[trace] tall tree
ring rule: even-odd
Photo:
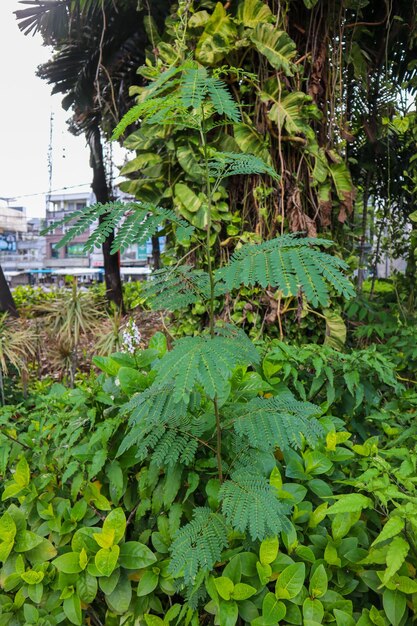
[[[147,37],[143,22],[144,13],[137,13],[138,4],[132,0],[126,0],[117,4],[107,0],[41,0],[37,3],[27,2],[30,6],[15,12],[21,29],[26,34],[42,33],[45,44],[53,46],[54,54],[51,60],[41,66],[38,71],[39,76],[53,85],[52,93],[64,93],[63,107],[73,113],[68,127],[75,134],[84,134],[90,149],[90,162],[93,172],[92,188],[98,202],[106,203],[111,200],[112,192],[106,179],[103,152],[102,137],[107,137],[129,104],[129,87],[133,80],[137,66],[143,62]],[[102,246],[108,299],[123,309],[122,290],[118,255],[109,253],[114,234],[110,234]],[[161,12],[160,2],[153,5],[156,16]]]

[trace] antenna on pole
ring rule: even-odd
[[[53,128],[54,114],[52,111],[50,117],[49,142],[47,158],[48,178],[48,193],[46,196],[46,210],[49,210],[51,191],[52,193],[52,186],[53,164]]]

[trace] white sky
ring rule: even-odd
[[[61,108],[61,95],[50,96],[51,86],[36,76],[36,67],[51,56],[50,49],[43,47],[40,36],[25,36],[19,31],[13,11],[24,6],[19,4],[18,0],[0,0],[0,77],[1,81],[0,110],[1,129],[0,134],[0,197],[15,197],[17,205],[26,206],[28,216],[43,216],[45,208],[45,200],[42,194],[48,191],[48,153],[51,111],[54,115],[53,132],[53,167],[52,190],[91,182],[91,171],[89,165],[89,154],[83,136],[75,137],[68,132],[65,123],[71,114]],[[90,190],[89,184],[81,190]]]

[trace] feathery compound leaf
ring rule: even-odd
[[[177,533],[171,547],[171,561],[168,570],[175,576],[183,576],[186,583],[192,582],[197,574],[201,570],[208,572],[212,569],[215,563],[220,560],[222,551],[228,545],[227,538],[227,527],[222,516],[205,507],[198,507],[193,510],[193,520],[180,529]]]
[[[246,364],[254,361],[255,355],[253,349],[237,351],[235,340],[225,337],[216,337],[198,336],[196,337],[186,337],[177,341],[172,350],[164,355],[157,365],[157,376],[155,382],[160,385],[172,380],[174,385],[173,397],[176,402],[183,401],[188,402],[191,392],[196,385],[200,385],[211,400],[216,396],[221,396],[226,391],[228,382],[237,364]],[[260,358],[256,353],[257,361]]]
[[[157,233],[160,227],[166,220],[176,224],[181,231],[177,234],[183,239],[190,236],[194,229],[188,222],[177,217],[173,211],[166,209],[145,204],[136,204],[119,228],[111,248],[111,252],[123,251],[134,243],[140,245],[144,243],[151,237]]]
[[[174,311],[185,308],[198,301],[204,300],[208,300],[210,293],[208,274],[201,270],[196,270],[189,266],[186,265],[175,268],[170,267],[155,271],[152,275],[150,280],[146,283],[143,289],[143,294],[149,301],[153,310],[160,310],[164,309]]]
[[[279,288],[285,296],[296,295],[301,288],[307,299],[315,306],[328,304],[329,294],[329,285],[346,298],[354,296],[354,290],[352,285],[341,271],[347,269],[346,264],[336,257],[320,251],[314,248],[321,245],[331,245],[330,241],[310,238],[296,238],[291,235],[285,235],[276,239],[258,244],[245,245],[234,253],[229,265],[218,271],[216,275],[216,281],[224,281],[228,290],[236,288],[243,284],[249,286],[256,284]]]
[[[61,248],[76,237],[82,234],[103,215],[108,214],[113,211],[117,212],[122,207],[127,207],[123,203],[118,201],[113,203],[105,204],[98,203],[84,207],[83,209],[76,211],[70,215],[59,221],[54,223],[42,232],[45,234],[50,231],[67,224],[73,224],[61,240],[56,245],[57,248]]]
[[[230,480],[225,481],[221,487],[219,495],[222,505],[222,511],[226,518],[227,522],[231,524],[233,528],[241,532],[247,531],[253,540],[262,540],[269,536],[274,536],[286,529],[288,525],[286,516],[290,509],[279,501],[275,495],[267,479],[262,475],[252,473],[248,470],[240,470],[233,473]]]
[[[217,152],[215,156],[210,159],[209,164],[209,172],[212,177],[219,179],[223,179],[230,176],[239,175],[262,174],[267,174],[275,179],[279,179],[277,172],[260,158],[254,155],[239,153],[221,152]]]
[[[310,446],[315,446],[323,434],[323,429],[317,420],[312,417],[321,414],[320,408],[306,402],[299,402],[293,398],[289,402],[279,396],[271,399],[256,398],[241,407],[237,404],[232,408],[232,413],[235,418],[234,427],[237,434],[246,436],[249,440],[251,445],[260,449],[269,450],[278,446],[282,450],[301,447],[303,436],[307,440]]]
[[[141,441],[148,431],[157,425],[168,421],[174,424],[178,424],[183,416],[186,412],[184,403],[175,403],[172,394],[172,385],[158,385],[154,384],[143,392],[134,396],[127,404],[123,406],[123,413],[130,414],[129,424],[130,429],[122,441],[116,455],[119,456],[134,445]]]
[[[206,68],[192,68],[185,71],[181,83],[181,98],[185,107],[197,108],[201,106],[206,96],[208,87],[207,82],[208,77]]]
[[[209,78],[206,83],[209,96],[215,110],[220,115],[222,115],[236,123],[241,122],[241,115],[237,104],[232,97],[224,82],[219,79],[213,78]]]
[[[123,218],[128,208],[126,204],[120,203],[120,206],[116,207],[112,207],[110,211],[106,213],[99,224],[90,234],[84,246],[84,251],[92,251],[96,248],[100,247],[103,243],[116,228]],[[68,231],[68,236],[72,239],[76,236],[72,234],[72,231]],[[64,241],[63,239],[60,243]]]
[[[193,417],[183,402],[175,403],[172,394],[172,386],[166,385],[162,386],[154,384],[148,389],[134,397],[124,408],[124,412],[132,412],[129,421],[129,429],[120,446],[116,456],[121,456],[127,449],[135,448],[137,460],[141,461],[149,457],[150,464],[159,467],[171,468],[179,462],[188,466],[194,459],[198,446],[198,439],[207,426],[206,422]]]

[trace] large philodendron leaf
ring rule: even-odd
[[[232,19],[228,14],[222,3],[218,2],[210,18],[206,24],[205,28],[198,42],[195,54],[198,61],[206,65],[213,65],[219,62],[228,53],[232,46],[233,41],[237,34],[235,25]]]
[[[355,196],[355,188],[354,188],[350,173],[345,163],[341,161],[337,163],[331,163],[329,166],[329,171],[338,197],[341,202],[341,207],[338,219],[343,223],[348,215],[353,211],[353,203]]]
[[[251,154],[262,159],[267,165],[272,166],[272,160],[269,148],[268,138],[263,136],[256,130],[252,124],[240,123],[234,125],[234,137],[236,142],[242,153]]]
[[[246,27],[251,28],[255,28],[260,23],[270,22],[273,21],[274,17],[268,5],[260,0],[244,0],[239,3],[237,14],[237,20]]]
[[[280,98],[273,98],[273,103],[268,113],[269,119],[275,123],[280,130],[285,129],[291,135],[308,134],[312,132],[310,127],[306,122],[306,118],[302,109],[306,102],[310,100],[308,96],[301,92],[292,92]],[[271,96],[267,96],[263,99],[269,99]]]
[[[250,36],[252,42],[260,53],[266,57],[271,65],[276,69],[283,72],[288,76],[293,76],[294,66],[292,61],[296,55],[296,46],[294,42],[285,31],[277,30],[273,24],[265,23],[259,23]]]

